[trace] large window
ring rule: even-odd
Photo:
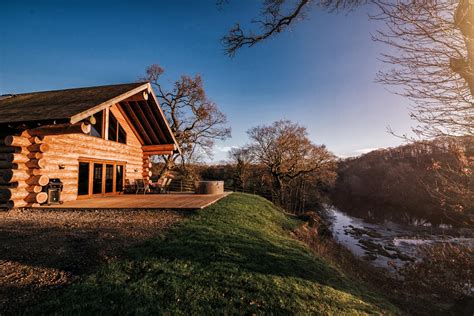
[[[95,137],[102,138],[104,137],[103,133],[104,117],[105,111],[102,111],[93,115],[96,121],[95,124],[92,125],[90,135]]]
[[[108,139],[114,141],[116,141],[122,143],[126,143],[126,135],[125,131],[120,124],[116,118],[113,114],[113,113],[109,112],[109,122]]]
[[[105,123],[108,119],[108,140],[115,141],[121,143],[126,144],[127,140],[127,135],[125,131],[111,111],[105,111],[105,110],[98,113],[94,114],[95,124],[92,124],[90,135],[96,137],[101,138],[105,138]],[[108,112],[108,118],[106,117]]]

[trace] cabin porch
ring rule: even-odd
[[[41,209],[190,209],[202,209],[214,203],[231,193],[226,192],[222,194],[205,194],[183,193],[153,194],[141,195],[143,194],[134,194],[118,195],[71,201],[67,201],[62,204],[44,205],[36,208]]]

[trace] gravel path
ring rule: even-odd
[[[190,212],[151,210],[114,210],[84,211],[32,210],[0,212],[0,315],[17,311],[27,304],[33,304],[48,291],[65,286],[104,263],[120,257],[124,249],[164,232],[167,228],[189,216]]]

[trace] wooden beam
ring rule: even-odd
[[[159,138],[158,137],[155,133],[155,131],[150,124],[147,117],[144,113],[141,107],[141,104],[137,102],[133,102],[134,107],[132,108],[136,110],[139,119],[140,119],[143,124],[145,128],[145,132],[149,132],[146,134],[150,135],[151,138],[154,144],[159,144],[160,142]]]
[[[172,141],[177,145],[177,149],[181,155],[181,153],[182,153],[178,143],[167,121],[163,111],[159,105],[159,103],[155,95],[150,83],[148,83],[148,90],[151,97],[150,99],[154,105],[149,107],[159,112],[159,117],[163,120],[165,127],[171,137]]]
[[[20,136],[6,136],[4,140],[4,144],[7,146],[19,147],[23,147],[31,145],[31,143],[28,138]]]
[[[173,153],[173,151],[152,151],[148,152],[144,152],[145,155],[172,155]]]
[[[152,112],[150,104],[147,103],[149,102],[142,102],[139,104],[143,104],[142,108],[147,117],[150,121],[154,129],[157,133],[157,135],[160,141],[158,142],[161,144],[165,144],[169,142],[162,129],[156,117]]]
[[[130,102],[131,101],[144,101],[148,100],[148,91],[144,91],[140,93],[139,93],[128,98],[124,101]]]
[[[40,144],[34,144],[26,148],[31,152],[37,152],[44,153],[48,151],[49,151],[49,145],[47,143],[44,143]]]
[[[142,150],[145,152],[162,151],[173,151],[176,149],[176,145],[174,144],[162,144],[158,145],[150,145],[142,146]]]
[[[69,134],[88,134],[91,130],[91,125],[84,123],[78,123],[76,124],[64,124],[48,125],[42,126],[29,130],[28,133],[32,136],[58,135]]]
[[[144,90],[148,91],[150,83],[145,83],[131,90],[116,97],[106,101],[88,110],[78,114],[74,115],[70,120],[72,124],[79,122],[86,118],[87,118],[104,109],[122,101]]]
[[[33,176],[26,180],[26,183],[29,185],[35,185],[44,186],[48,184],[49,182],[49,177],[44,175],[39,175],[41,176]]]
[[[132,122],[130,120],[126,112],[123,107],[125,106],[121,105],[123,104],[117,103],[117,107],[125,120],[130,128],[131,128],[135,135],[138,139],[140,142],[140,144],[144,145],[144,142],[138,131],[136,129]]]
[[[149,137],[148,136],[145,130],[141,124],[140,121],[136,115],[128,102],[122,102],[120,103],[124,105],[123,107],[127,114],[130,119],[131,119],[133,126],[135,126],[140,133],[140,134],[145,142],[146,143],[151,144],[153,143]]]

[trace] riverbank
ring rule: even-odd
[[[330,229],[335,239],[341,244],[348,248],[356,256],[370,262],[374,265],[392,270],[402,267],[407,263],[422,260],[421,251],[424,246],[433,246],[447,244],[459,245],[474,250],[474,229],[462,228],[445,228],[441,227],[405,225],[386,220],[378,222],[368,221],[363,218],[353,216],[338,209],[332,206],[326,206],[324,214],[325,220],[329,223]]]
[[[195,216],[172,228],[160,238],[154,238],[142,245],[131,248],[126,257],[103,267],[70,287],[44,299],[43,303],[28,312],[68,314],[72,313],[87,314],[91,313],[188,314],[363,314],[367,313],[400,314],[400,310],[385,299],[382,293],[350,278],[334,265],[317,255],[304,243],[292,238],[291,233],[304,223],[286,215],[263,198],[251,195],[235,193],[200,212]]]
[[[362,240],[367,241],[371,238],[377,240],[385,236],[374,227],[355,221],[348,221],[347,214],[337,214],[336,218],[327,208],[319,213],[306,214],[301,217],[309,223],[297,229],[296,234],[298,238],[305,241],[317,255],[326,259],[357,281],[376,288],[398,306],[403,307],[404,311],[410,314],[419,315],[447,314],[472,315],[474,311],[474,298],[470,295],[466,295],[474,279],[474,262],[471,258],[474,254],[470,249],[448,243],[434,243],[423,249],[421,257],[416,260],[401,260],[404,255],[398,249],[386,248],[374,242],[357,242]],[[379,262],[366,258],[368,254],[377,256]],[[403,264],[397,266],[396,259]],[[389,228],[391,234],[396,233]],[[343,234],[337,234],[340,230]],[[369,244],[374,246],[369,248]]]

